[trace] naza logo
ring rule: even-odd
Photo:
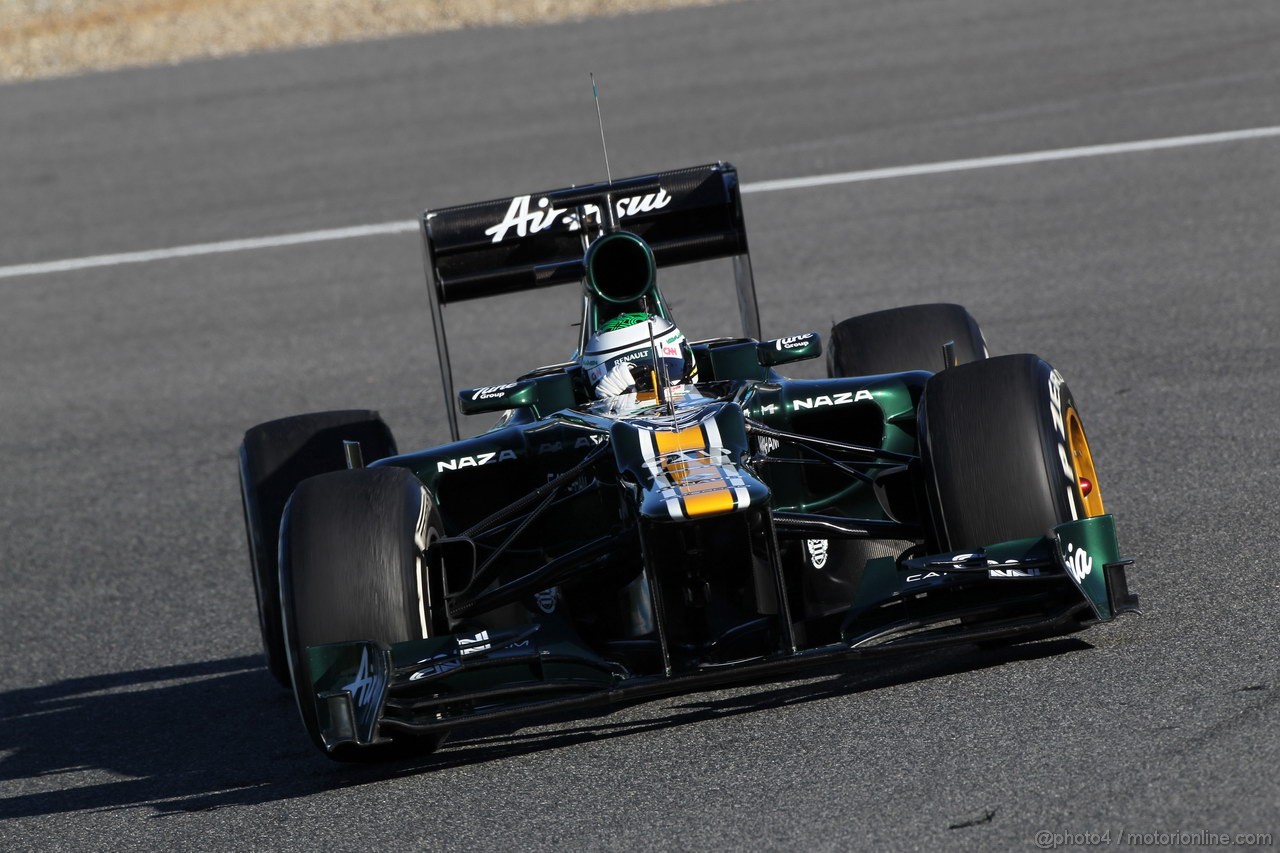
[[[482,466],[487,464],[514,460],[518,458],[515,451],[508,449],[481,453],[470,456],[464,456],[453,459],[437,461],[437,473],[449,470],[457,470],[465,468]]]

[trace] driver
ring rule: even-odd
[[[580,361],[596,397],[606,399],[640,391],[652,391],[655,383],[651,345],[655,341],[668,386],[677,386],[697,380],[696,365],[685,338],[678,328],[669,320],[643,312],[622,313],[602,325],[588,339]]]

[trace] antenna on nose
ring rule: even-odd
[[[612,180],[607,153],[604,130],[597,85],[595,81],[593,72],[589,72],[592,85],[593,93],[597,114],[600,132],[608,182],[611,186]]]

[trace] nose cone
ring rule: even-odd
[[[698,519],[767,505],[770,495],[768,487],[739,464],[747,446],[742,410],[730,402],[706,408],[698,418],[681,423],[663,423],[674,419],[622,421],[614,425],[611,435],[620,470],[630,473],[640,487],[639,511],[642,517],[663,521]]]

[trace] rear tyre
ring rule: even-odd
[[[310,645],[368,639],[389,645],[439,634],[442,602],[432,602],[432,591],[438,588],[428,576],[422,552],[442,533],[439,514],[422,484],[407,470],[389,467],[328,473],[306,480],[297,487],[286,508],[282,527],[280,581],[284,640],[296,699],[309,736],[323,749],[305,650]],[[391,743],[373,747],[357,747],[328,754],[338,760],[380,759],[433,751],[444,737],[397,737]]]
[[[1101,493],[1093,460],[1074,398],[1058,371],[1035,355],[1021,354],[998,357],[944,371],[927,381],[921,407],[921,440],[935,533],[939,550],[975,549],[1002,541],[1042,536],[1062,522],[1104,514]]]
[[[284,507],[297,484],[308,477],[346,468],[343,440],[360,441],[365,462],[396,455],[396,446],[390,430],[375,411],[351,410],[305,414],[260,424],[247,431],[240,450],[241,493],[263,646],[269,671],[282,686],[289,687],[290,679],[281,626],[278,578],[278,551],[280,522]]]
[[[943,345],[949,341],[955,341],[957,363],[962,364],[986,358],[987,348],[978,324],[964,307],[942,303],[907,306],[852,317],[835,325],[831,332],[828,349],[828,375],[833,377],[874,375],[912,370],[940,371],[944,369]]]

